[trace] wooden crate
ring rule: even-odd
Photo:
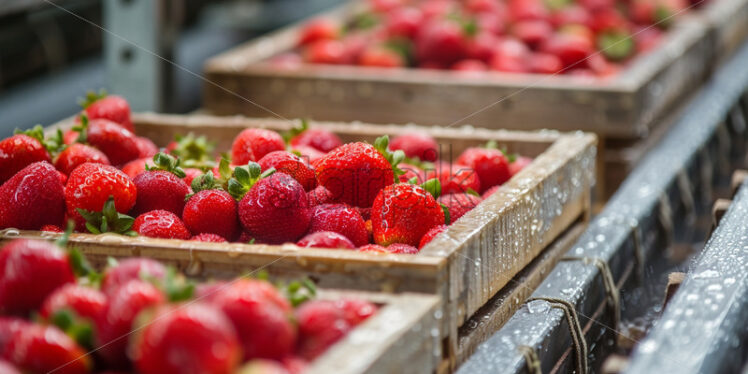
[[[205,66],[204,104],[206,109],[219,115],[238,114],[261,116],[310,117],[315,119],[340,121],[361,120],[374,123],[414,123],[444,126],[470,124],[481,127],[526,130],[550,128],[563,131],[583,130],[614,138],[637,138],[646,136],[658,117],[685,94],[703,82],[713,64],[714,49],[707,37],[707,25],[702,19],[688,15],[681,18],[666,35],[660,46],[649,53],[636,57],[623,72],[609,79],[594,79],[566,76],[494,73],[472,77],[447,71],[433,71],[421,69],[387,69],[326,65],[307,65],[291,70],[280,70],[265,62],[268,58],[295,48],[300,23],[239,46],[209,60]],[[361,6],[361,2],[354,1],[323,15],[331,18],[344,19]]]
[[[707,4],[701,13],[710,30],[710,38],[712,39],[717,51],[717,58],[720,62],[725,60],[729,57],[742,46],[748,36],[748,0],[715,0]]]
[[[103,261],[107,257],[145,256],[155,258],[177,266],[190,276],[227,277],[265,268],[273,277],[288,278],[311,277],[322,287],[394,292],[419,292],[439,295],[443,300],[440,310],[440,336],[447,339],[445,354],[453,363],[458,351],[458,328],[552,243],[577,222],[585,222],[589,219],[591,187],[593,182],[596,145],[595,135],[580,133],[566,134],[550,131],[536,133],[463,128],[440,128],[369,125],[361,123],[311,123],[335,132],[346,142],[359,140],[372,141],[381,134],[398,135],[412,130],[427,133],[451,148],[445,153],[455,157],[466,148],[494,140],[507,150],[536,158],[531,164],[500,188],[497,192],[450,226],[446,233],[436,238],[417,255],[387,255],[350,251],[300,248],[290,244],[277,246],[196,242],[145,238],[132,238],[110,234],[99,235],[73,234],[69,240],[95,261]],[[140,114],[133,117],[137,132],[164,146],[177,134],[196,133],[218,141],[218,149],[228,149],[234,136],[246,127],[261,127],[282,131],[292,128],[294,122],[269,119],[249,119],[242,117],[191,116]],[[48,233],[4,230],[0,238],[5,240],[18,236],[54,237]],[[71,126],[69,120],[59,126]]]

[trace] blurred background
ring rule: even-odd
[[[79,110],[77,99],[85,94],[86,90],[103,88],[129,98],[133,110],[153,110],[181,113],[195,110],[200,103],[202,66],[206,59],[237,44],[335,5],[343,0],[233,0],[219,1],[197,0],[0,0],[0,138],[10,135],[15,128],[27,128],[37,124],[48,125]]]

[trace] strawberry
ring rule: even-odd
[[[437,180],[431,180],[424,183],[424,187],[403,183],[387,186],[377,195],[372,208],[372,220],[374,236],[374,241],[378,244],[386,246],[395,243],[402,243],[414,246],[418,244],[422,236],[432,228],[445,222],[445,213],[429,191],[433,191],[438,196],[439,184]]]
[[[369,0],[368,2],[372,10],[376,12],[385,13],[394,11],[398,8],[402,7],[405,1],[401,0]]]
[[[634,30],[633,36],[637,52],[641,53],[652,50],[658,45],[662,38],[664,33],[660,29],[649,27],[650,28],[643,27],[639,27]]]
[[[0,186],[0,229],[12,227],[27,230],[36,230],[46,225],[60,225],[63,221],[65,208],[64,189],[60,181],[59,175],[52,165],[46,162],[37,162],[27,166],[6,182]]]
[[[110,165],[109,160],[105,154],[99,150],[91,146],[79,143],[74,143],[65,148],[57,157],[54,164],[57,169],[63,173],[69,174],[78,166],[86,162],[103,164],[104,165]]]
[[[128,362],[126,351],[136,317],[139,313],[147,308],[164,303],[166,299],[162,292],[151,283],[133,277],[128,281],[124,281],[111,289],[108,293],[108,302],[97,327],[97,354],[101,356],[106,363],[115,367],[125,367]]]
[[[267,154],[258,161],[258,163],[263,171],[273,168],[278,172],[284,173],[294,178],[304,187],[305,192],[315,188],[317,183],[316,181],[314,169],[309,166],[301,157],[285,151],[274,151]]]
[[[155,210],[163,210],[168,211],[177,215],[181,215],[185,205],[185,197],[190,192],[190,188],[182,179],[185,175],[184,171],[178,166],[180,161],[164,153],[158,153],[153,159],[155,167],[151,168],[146,166],[146,171],[136,176],[133,180],[137,190],[137,198],[136,203],[132,210],[134,215],[138,215]]]
[[[424,18],[423,13],[418,8],[410,7],[401,8],[395,9],[386,15],[385,26],[388,36],[393,37],[400,37],[412,39],[417,33]]]
[[[78,139],[80,135],[81,134],[77,131],[71,129],[65,131],[63,137],[63,143],[67,145],[69,145],[75,143]],[[79,122],[80,120],[76,121]]]
[[[393,243],[386,247],[386,251],[389,253],[402,254],[417,254],[419,251],[419,249],[411,245],[406,244],[402,243]]]
[[[577,66],[593,52],[593,44],[584,36],[572,33],[556,33],[547,40],[544,44],[539,47],[539,51],[555,55],[560,58],[565,68]]]
[[[353,242],[344,236],[338,233],[329,231],[316,231],[305,236],[295,244],[301,247],[312,248],[343,249],[355,249],[356,247]]]
[[[458,22],[442,19],[435,19],[426,23],[419,31],[415,39],[415,55],[419,62],[431,61],[448,66],[465,57],[467,53],[467,42],[466,33]]]
[[[59,233],[63,233],[64,231],[61,227],[54,225],[45,225],[41,227],[40,231],[52,232]]]
[[[83,117],[81,126],[77,129],[84,133],[83,140],[79,137],[78,142],[84,141],[102,151],[113,165],[121,165],[140,157],[141,152],[136,137],[133,133],[114,122],[104,119],[93,119],[89,121]]]
[[[567,25],[573,24],[586,25],[591,22],[591,15],[585,8],[575,4],[566,6],[556,11],[551,17],[551,23],[557,28]]]
[[[10,362],[0,359],[0,373],[7,374],[21,374],[20,370],[12,364]]]
[[[484,32],[488,32],[497,35],[503,34],[506,28],[506,21],[505,16],[500,15],[495,13],[480,13],[475,16],[475,21],[479,30]]]
[[[24,329],[32,324],[32,323],[24,319],[14,317],[0,316],[0,358],[6,357],[5,356],[6,349],[13,335],[17,330]]]
[[[481,198],[485,200],[486,199],[493,194],[501,187],[500,185],[496,185],[486,190],[482,193]]]
[[[231,283],[217,292],[213,297],[211,303],[223,312],[229,319],[236,330],[244,352],[244,359],[264,358],[271,359],[280,359],[291,353],[296,342],[296,330],[290,321],[291,311],[291,306],[285,298],[270,284],[264,281],[242,279]]]
[[[135,131],[134,127],[131,120],[131,112],[128,102],[122,97],[114,95],[107,95],[104,91],[97,95],[95,92],[88,92],[86,98],[79,103],[84,107],[85,113],[89,119],[105,119],[118,124],[131,132]]]
[[[493,56],[489,62],[489,64],[492,70],[507,72],[523,73],[528,71],[527,61],[530,55],[530,51],[526,45],[515,39],[507,38],[500,41],[496,46]]]
[[[248,362],[238,369],[237,374],[290,374],[290,372],[282,365],[276,361],[270,360],[255,359]]]
[[[341,31],[341,27],[337,22],[327,19],[320,18],[309,21],[301,28],[298,45],[307,45],[320,40],[325,40],[336,39]]]
[[[228,241],[224,238],[218,235],[210,233],[204,233],[193,236],[189,240],[195,241],[206,242],[212,242],[219,243],[226,242]]]
[[[509,0],[507,6],[509,20],[515,22],[523,20],[543,20],[548,19],[549,15],[548,11],[542,0]]]
[[[322,186],[317,186],[316,188],[306,193],[309,201],[310,208],[318,205],[327,204],[332,202],[336,199],[329,190]]]
[[[472,147],[467,149],[457,158],[456,163],[466,166],[477,174],[480,186],[480,189],[473,188],[476,192],[481,192],[495,185],[499,185],[505,183],[511,176],[509,170],[509,162],[503,152],[497,149]],[[453,193],[451,191],[444,193]]]
[[[437,163],[434,170],[429,170],[426,174],[426,179],[431,179],[435,178],[439,180],[441,187],[441,192],[445,194],[452,193],[463,193],[470,190],[479,191],[481,188],[480,180],[475,170],[465,165],[445,163]]]
[[[142,214],[135,218],[132,229],[140,235],[154,238],[177,239],[188,240],[191,236],[190,232],[178,216],[168,211],[162,210],[155,210]]]
[[[231,322],[216,308],[198,303],[175,306],[163,306],[154,311],[150,321],[132,343],[132,358],[139,373],[146,374],[178,373],[193,374],[218,374],[233,373],[239,362],[241,355],[241,349]]]
[[[311,165],[311,166],[315,166],[317,161],[325,156],[325,153],[317,149],[310,146],[304,145],[297,145],[292,147],[292,153],[299,154],[301,158],[305,160],[305,162]]]
[[[496,0],[467,0],[464,6],[467,11],[473,13],[501,13],[505,11],[503,8],[504,4]]]
[[[303,358],[311,360],[319,356],[328,348],[343,337],[358,324],[369,316],[374,313],[375,309],[374,305],[367,305],[340,300],[333,301],[327,300],[312,300],[301,305],[295,312],[299,331],[299,344],[297,350],[298,354]]]
[[[195,299],[201,302],[211,303],[216,295],[224,288],[228,287],[229,282],[225,281],[208,281],[210,282],[200,283],[196,285],[194,293]]]
[[[73,374],[88,373],[92,366],[90,358],[80,346],[62,331],[54,326],[45,326],[33,324],[14,332],[9,343],[6,348],[5,357],[23,371],[42,373],[52,372],[66,374]]]
[[[556,56],[551,54],[538,52],[531,54],[528,62],[530,72],[534,73],[543,74],[559,74],[563,72],[563,64],[561,60]]]
[[[402,150],[407,158],[412,158],[424,161],[432,162],[437,160],[439,156],[439,146],[435,139],[429,135],[421,133],[412,132],[397,136],[390,141],[389,148],[394,151],[397,150]]]
[[[357,251],[362,252],[384,253],[390,253],[387,249],[386,247],[376,244],[368,244],[357,248]]]
[[[77,317],[86,318],[93,322],[98,320],[102,315],[107,305],[107,299],[105,294],[93,288],[71,283],[63,286],[57,289],[46,298],[39,312],[42,317],[48,319],[54,317],[56,313],[66,310],[74,312]]]
[[[159,151],[158,147],[149,139],[145,137],[136,137],[136,143],[138,147],[139,153],[138,157],[141,158],[148,157],[152,157],[156,155]]]
[[[518,156],[514,161],[509,164],[509,171],[511,176],[513,176],[530,164],[534,160],[531,158],[522,156]]]
[[[271,130],[256,128],[250,128],[242,131],[233,141],[231,154],[233,163],[237,165],[244,165],[251,161],[255,161],[259,160],[267,154],[273,151],[285,150],[285,144],[282,137],[277,133]]]
[[[38,308],[47,296],[59,287],[75,281],[73,269],[68,259],[67,254],[52,243],[32,240],[19,239],[15,240],[4,246],[0,252],[0,305],[0,312],[18,314],[23,314]]]
[[[120,261],[110,261],[112,265],[104,271],[101,284],[101,289],[105,294],[110,295],[118,288],[129,281],[139,279],[163,279],[165,275],[166,270],[160,262],[147,258],[136,258],[127,258]]]
[[[239,231],[239,225],[237,213],[237,204],[230,194],[225,191],[214,189],[202,189],[200,184],[205,179],[208,186],[213,178],[212,173],[207,173],[202,177],[195,179],[194,188],[197,192],[193,195],[189,197],[182,213],[182,218],[185,224],[190,231],[196,234],[202,234],[204,233],[217,235],[228,240],[233,240],[237,235]]]
[[[435,238],[435,237],[444,232],[447,231],[448,227],[447,225],[438,225],[429,230],[421,239],[419,243],[418,248],[420,250]]]
[[[455,194],[448,194],[440,196],[437,201],[448,208],[450,215],[450,221],[454,222],[476,206],[483,200],[480,197],[466,193],[459,193]]]
[[[319,40],[308,45],[304,52],[303,57],[306,62],[317,64],[343,64],[346,60],[346,49],[343,43],[337,40]]]
[[[330,231],[341,235],[354,244],[351,248],[364,245],[368,243],[368,234],[366,229],[365,222],[360,213],[351,207],[345,204],[326,204],[317,206],[312,209],[312,217],[309,228],[309,233],[325,231]]]
[[[554,31],[551,25],[546,20],[524,20],[515,23],[512,27],[512,34],[518,39],[532,49],[536,48],[550,38]]]
[[[154,167],[153,159],[151,156],[146,158],[140,158],[129,162],[122,166],[121,170],[128,176],[131,178],[135,178],[138,175],[146,170],[146,167]]]
[[[69,176],[65,191],[65,196],[68,216],[75,219],[77,228],[82,231],[84,224],[84,219],[78,209],[93,212],[101,212],[109,198],[113,197],[115,209],[118,213],[128,213],[136,203],[137,190],[135,185],[126,174],[112,166],[90,163],[84,163],[76,168]]]
[[[416,182],[420,183],[424,182],[425,173],[420,167],[413,165],[405,163],[398,164],[398,168],[404,172],[403,174],[398,177],[400,182],[405,183],[412,179],[412,178],[416,178]]]
[[[390,162],[373,146],[365,143],[357,142],[343,145],[330,152],[317,163],[316,170],[318,183],[328,189],[338,201],[354,206],[369,207],[380,190],[384,187],[393,183],[394,179],[394,173]]]
[[[403,67],[407,65],[407,62],[403,56],[393,49],[385,46],[373,46],[365,49],[358,59],[358,64],[361,66],[390,68],[399,67]]]
[[[376,305],[364,300],[356,299],[341,299],[335,302],[343,311],[344,315],[344,320],[355,327],[376,313],[377,309]]]
[[[183,170],[185,174],[185,177],[183,177],[183,181],[189,186],[191,186],[193,180],[203,174],[202,170],[193,168],[184,168]]]
[[[240,194],[231,194],[241,197],[238,207],[238,213],[242,227],[253,237],[260,241],[274,244],[289,241],[295,241],[307,232],[311,218],[308,199],[302,186],[296,180],[284,173],[275,173],[254,183],[246,194],[242,198]],[[259,178],[259,165],[255,164],[256,170],[251,171],[247,177]],[[235,174],[240,169],[236,168]]]
[[[499,38],[492,32],[488,31],[481,31],[473,37],[468,40],[466,47],[467,49],[466,54],[468,59],[482,61],[480,62],[486,63],[490,61],[494,54],[495,46],[499,42]]]
[[[26,134],[17,134],[0,141],[0,184],[4,183],[22,169],[35,162],[42,161],[51,162],[50,156],[47,150],[39,140]]]

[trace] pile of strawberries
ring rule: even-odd
[[[280,290],[264,280],[242,278],[229,282],[217,282],[194,285],[170,268],[147,258],[129,258],[117,263],[112,259],[103,274],[94,273],[77,250],[65,251],[51,242],[17,239],[0,248],[0,372],[5,374],[20,373],[42,373],[81,374],[95,372],[122,373],[134,370],[143,374],[189,373],[201,374],[256,373],[300,373],[313,360],[377,310],[375,304],[356,299],[323,300],[313,299],[314,289],[309,282],[292,282]]]
[[[326,19],[317,19],[306,24],[300,32],[297,51],[276,56],[272,61],[277,67],[294,68],[302,62],[322,64],[343,64],[376,67],[415,67],[427,69],[448,69],[460,71],[494,71],[518,73],[565,74],[588,76],[611,76],[636,54],[652,49],[662,37],[663,30],[673,23],[676,15],[701,2],[685,0],[387,0],[369,0],[366,11],[357,14],[345,24]]]
[[[405,134],[391,140],[385,136],[370,144],[362,142],[343,144],[335,134],[323,129],[300,126],[285,134],[259,128],[244,129],[234,140],[230,155],[216,160],[210,143],[206,138],[189,135],[178,139],[161,152],[149,140],[133,135],[128,104],[118,96],[96,97],[78,118],[78,125],[66,133],[45,139],[41,127],[0,141],[0,227],[61,232],[65,222],[73,221],[78,232],[105,233],[201,241],[279,244],[294,243],[303,247],[336,248],[385,253],[414,253],[480,202],[532,160],[508,156],[494,145],[467,149],[452,163],[440,159],[439,144],[427,134]]]

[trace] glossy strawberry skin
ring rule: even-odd
[[[152,157],[157,154],[159,150],[155,143],[149,139],[145,137],[136,137],[136,143],[138,147],[139,151],[139,158]]]
[[[54,326],[45,326],[32,324],[14,333],[6,349],[5,357],[24,371],[44,373],[52,372],[66,374],[84,374],[89,372],[92,366],[90,358],[83,349],[61,330]]]
[[[11,363],[2,359],[0,359],[0,373],[7,374],[22,374],[18,368],[17,368]]]
[[[319,205],[331,203],[335,200],[331,192],[322,186],[317,186],[316,188],[306,193],[309,201],[310,207],[313,207]]]
[[[110,366],[121,368],[126,367],[128,363],[126,352],[127,346],[132,337],[133,325],[137,315],[146,308],[162,304],[166,301],[165,296],[153,284],[141,279],[136,278],[119,284],[108,291],[108,302],[97,327],[97,353]]]
[[[122,97],[115,95],[109,95],[97,100],[86,107],[85,111],[89,119],[106,119],[118,124],[131,132],[135,131],[131,118],[131,111],[128,102]]]
[[[34,162],[43,161],[51,162],[50,155],[44,147],[38,140],[23,134],[17,134],[0,141],[0,184],[4,183],[19,171]]]
[[[196,235],[195,235],[188,240],[194,241],[207,242],[221,243],[226,242],[228,241],[224,238],[218,235],[209,233],[204,233]]]
[[[45,299],[58,288],[66,284],[75,282],[75,277],[65,252],[49,242],[21,239],[10,242],[0,250],[0,312],[14,314],[24,314],[39,308]]]
[[[183,220],[190,232],[197,234],[209,233],[218,235],[229,240],[233,240],[237,235],[239,231],[239,223],[237,213],[237,203],[227,192],[220,190],[203,190],[191,196],[185,205],[182,215]]]
[[[0,358],[6,357],[5,356],[6,349],[16,331],[23,329],[31,325],[32,323],[26,320],[21,318],[4,316],[0,316]]]
[[[433,227],[444,223],[444,212],[432,195],[419,186],[402,183],[390,186],[382,190],[375,200],[372,209],[372,218],[374,241],[378,244],[385,246],[395,243],[402,243],[414,246],[418,245],[421,238]]]
[[[140,151],[136,137],[133,133],[114,122],[104,119],[96,119],[90,121],[87,131],[87,139],[88,143],[101,150],[106,154],[110,162],[114,165],[121,165],[140,157]]]
[[[528,157],[520,156],[513,162],[509,164],[509,171],[511,176],[514,176],[526,167],[531,163],[532,163],[533,159]]]
[[[421,239],[418,246],[419,251],[421,249],[430,242],[437,236],[448,229],[448,225],[440,225],[434,227],[425,234]]]
[[[316,64],[342,64],[347,62],[345,45],[341,41],[335,40],[317,40],[306,47],[303,56],[305,62]]]
[[[298,352],[301,357],[312,360],[320,355],[328,348],[343,337],[354,327],[374,313],[377,309],[372,305],[364,303],[345,300],[312,300],[301,305],[296,311],[296,318],[299,329],[299,341]]]
[[[355,249],[356,247],[349,239],[339,233],[328,231],[317,231],[305,236],[296,243],[298,246],[308,248],[317,248],[340,249]]]
[[[439,146],[435,139],[429,135],[417,133],[407,133],[393,138],[389,145],[390,150],[402,150],[408,158],[417,158],[423,161],[433,162],[437,160],[439,155]]]
[[[120,260],[116,266],[108,268],[104,271],[101,285],[101,289],[105,294],[109,295],[122,285],[130,281],[144,278],[149,279],[163,279],[166,272],[164,265],[159,262],[149,258],[134,257]]]
[[[293,147],[308,146],[325,153],[329,152],[343,144],[339,137],[333,133],[327,130],[319,128],[312,128],[306,130],[292,138],[289,143]]]
[[[190,232],[179,217],[169,211],[161,210],[154,210],[140,215],[135,218],[132,229],[140,235],[153,238],[174,239],[188,240],[192,236]]]
[[[97,322],[101,317],[107,303],[107,298],[103,293],[91,287],[87,287],[76,284],[66,284],[53,292],[46,298],[39,312],[42,317],[47,318],[53,317],[55,313],[64,310],[69,310],[75,313],[77,317],[86,318],[91,322]]]
[[[282,173],[275,173],[269,177],[259,180],[240,201],[238,207],[238,214],[242,225],[249,235],[261,242],[277,244],[289,241],[294,242],[307,232],[311,218],[311,211],[309,207],[309,203],[303,188],[294,178]]]
[[[255,128],[250,128],[242,131],[234,140],[232,145],[231,158],[232,163],[238,165],[245,165],[250,161],[255,161],[259,160],[267,154],[273,151],[285,150],[285,144],[282,137],[277,133],[271,130]]]
[[[110,165],[109,160],[105,154],[96,148],[84,144],[74,143],[69,146],[58,155],[55,161],[55,167],[60,171],[68,175],[78,166],[86,162],[97,163],[105,165]]]
[[[184,210],[185,202],[185,197],[190,191],[189,186],[181,179],[171,172],[163,170],[151,170],[139,174],[132,180],[136,187],[137,191],[137,196],[136,203],[132,210],[132,215],[138,215],[155,210],[165,210],[180,216]]]
[[[480,189],[474,190],[477,192],[482,192],[493,186],[503,184],[511,177],[509,169],[509,163],[506,157],[500,150],[496,149],[474,148],[468,148],[459,156],[456,162],[457,164],[464,165],[473,170],[477,176],[480,182]]]
[[[340,25],[333,21],[326,19],[316,19],[305,24],[300,33],[299,41],[299,45],[305,45],[320,40],[336,39],[340,31]]]
[[[37,162],[27,166],[10,179],[0,186],[0,229],[11,227],[28,230],[37,230],[46,225],[61,225],[63,221],[65,206],[64,190],[58,173],[51,164],[44,162]]]
[[[309,233],[314,233],[320,231],[329,231],[337,233],[345,237],[353,243],[353,247],[361,246],[368,243],[368,234],[366,228],[365,222],[360,213],[353,208],[345,204],[325,204],[314,207],[312,211],[312,218],[309,229]]]
[[[185,176],[183,179],[185,183],[189,186],[191,186],[192,181],[197,177],[203,174],[202,170],[194,168],[184,168]]]
[[[463,193],[471,189],[477,192],[481,190],[481,186],[479,178],[476,172],[468,166],[457,164],[442,163],[436,165],[435,170],[428,171],[426,179],[438,178],[440,182],[442,194],[457,193]]]
[[[291,313],[291,306],[275,288],[267,282],[254,280],[240,280],[231,283],[219,290],[212,298],[211,304],[217,307],[228,317],[236,331],[243,348],[245,360],[257,358],[280,359],[291,353],[296,343],[296,331],[290,321]]]
[[[354,206],[363,207],[370,207],[375,198],[381,189],[393,183],[394,175],[391,167],[387,160],[371,145],[359,142],[346,144],[330,152],[315,165],[318,183],[328,189],[338,201]]]
[[[131,178],[134,178],[138,175],[146,170],[146,164],[150,167],[154,167],[155,165],[153,162],[152,157],[146,157],[144,158],[139,158],[124,164],[121,168],[122,171]]]
[[[458,22],[436,19],[429,22],[422,27],[415,39],[415,53],[418,60],[424,62],[429,61],[448,66],[464,58],[467,53],[467,40]]]
[[[135,204],[137,197],[137,188],[130,178],[121,171],[112,166],[90,163],[84,163],[76,168],[69,176],[65,191],[68,217],[75,218],[78,230],[82,230],[85,222],[76,209],[80,208],[85,210],[98,212],[102,210],[105,203],[109,197],[113,196],[116,210],[121,213],[128,213]]]
[[[289,152],[283,151],[274,151],[267,154],[258,161],[258,163],[263,171],[273,168],[278,172],[282,172],[291,176],[295,179],[304,187],[305,191],[309,191],[315,188],[317,184],[314,169],[307,164],[304,159]]]
[[[226,316],[215,308],[199,303],[162,307],[155,311],[153,319],[146,325],[132,344],[133,360],[139,373],[146,374],[180,373],[189,374],[226,374],[233,373],[239,363],[241,351],[235,332]]]
[[[451,222],[455,222],[461,217],[476,206],[483,200],[480,197],[464,193],[459,193],[455,194],[448,194],[440,196],[437,200],[440,203],[445,205],[449,210]]]

